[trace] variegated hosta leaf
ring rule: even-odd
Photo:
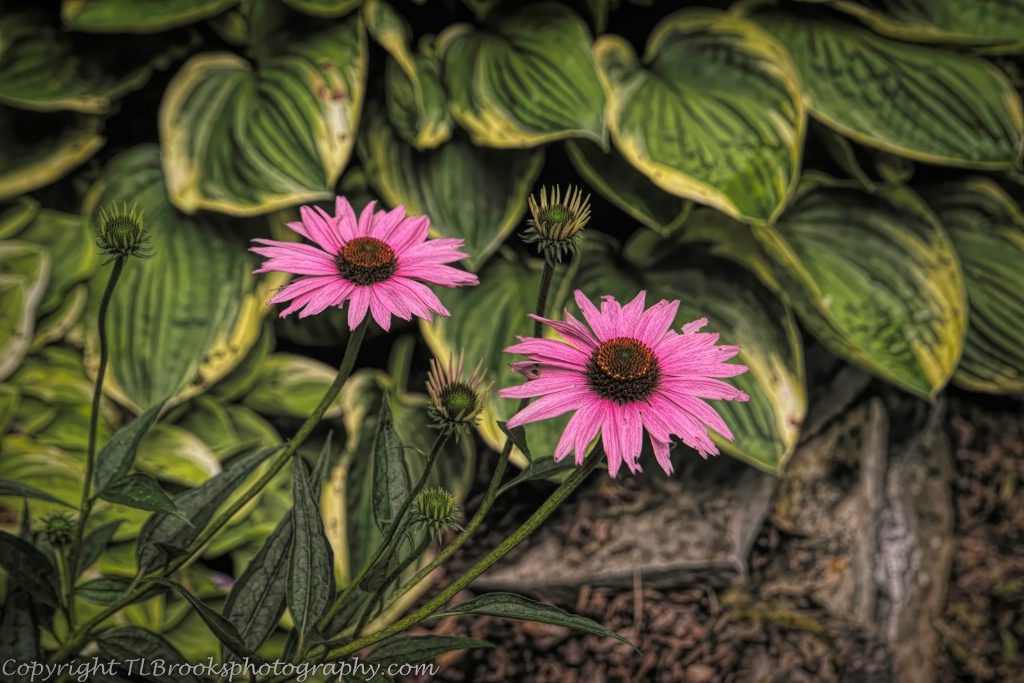
[[[45,186],[59,179],[91,157],[104,143],[102,117],[71,113],[54,113],[42,115],[18,110],[0,105],[0,200],[18,196]]]
[[[857,17],[877,32],[887,36],[903,40],[985,46],[1004,51],[1019,51],[1024,45],[1024,0],[981,1],[977,0],[825,0],[830,6]]]
[[[339,17],[349,13],[360,7],[364,0],[284,0],[285,4],[300,12],[318,17],[328,18]]]
[[[243,398],[243,404],[265,415],[304,418],[312,413],[337,375],[337,369],[311,358],[294,354],[279,353],[268,356],[261,364],[259,377]],[[341,414],[340,401],[336,401],[324,414],[326,420],[337,417]]]
[[[400,139],[378,107],[366,117],[358,142],[359,157],[373,188],[388,205],[404,205],[409,214],[428,215],[431,220],[431,233],[436,236],[465,239],[465,251],[471,255],[464,263],[475,271],[518,225],[527,208],[527,197],[543,163],[543,150],[493,150],[475,146],[462,134],[433,150],[418,152]]]
[[[230,371],[242,359],[259,335],[270,289],[283,283],[279,275],[258,279],[250,273],[255,263],[247,252],[247,237],[268,232],[264,221],[244,222],[210,214],[188,217],[175,210],[169,202],[160,163],[161,150],[154,144],[131,148],[114,158],[86,198],[84,212],[94,223],[99,209],[113,202],[137,202],[150,228],[154,259],[129,261],[114,293],[108,315],[110,362],[105,390],[132,409],[143,410],[170,395],[172,405],[199,394]],[[87,366],[95,372],[97,357],[97,341],[94,328],[87,331]],[[107,275],[107,269],[99,269],[90,304],[95,307]]]
[[[649,228],[662,235],[671,234],[680,228],[691,212],[694,203],[667,193],[653,183],[644,175],[624,160],[617,150],[605,152],[595,145],[587,142],[567,141],[566,147],[569,157],[577,171],[594,189],[620,209]]]
[[[1017,162],[1024,147],[1024,118],[1021,101],[1009,80],[993,65],[981,59],[927,47],[915,46],[883,38],[855,26],[771,10],[753,14],[750,18],[776,37],[789,51],[800,73],[807,105],[817,119],[858,142],[924,162],[976,168],[1009,168]]]
[[[540,265],[534,262],[524,263],[500,257],[492,260],[481,273],[479,286],[439,291],[438,295],[449,310],[458,313],[449,318],[436,318],[433,324],[421,323],[421,331],[436,358],[447,361],[449,354],[465,349],[465,362],[471,367],[482,360],[489,381],[495,382],[477,426],[478,432],[488,446],[499,452],[503,448],[506,437],[495,421],[507,421],[515,412],[519,400],[497,397],[498,390],[522,383],[522,377],[511,373],[508,364],[523,358],[504,353],[504,348],[516,343],[516,335],[532,336],[534,323],[527,315],[534,312],[541,278]],[[529,447],[534,459],[552,455],[570,416],[525,425]],[[526,456],[514,448],[511,458],[521,468],[527,464]]]
[[[606,147],[605,101],[591,48],[592,39],[584,21],[567,7],[548,2],[534,5],[513,4],[489,14],[482,29],[460,23],[449,27],[437,38],[437,48],[451,100],[451,111],[457,122],[468,131],[476,144],[502,148],[529,147],[564,138],[588,138]]]
[[[78,284],[89,280],[100,263],[95,241],[95,233],[90,225],[84,224],[80,216],[43,209],[24,230],[19,233],[17,238],[45,247],[49,251],[52,265],[50,281],[38,308],[38,315],[53,313],[62,305],[70,290]]]
[[[781,47],[753,24],[730,14],[698,9],[681,11],[664,18],[650,35],[642,65],[630,45],[619,36],[601,35],[593,48],[609,92],[609,124],[616,147],[629,162],[665,191],[709,205],[737,218],[756,222],[774,220],[780,213],[797,181],[806,120],[795,69]]]
[[[35,13],[23,12],[5,17],[5,44],[0,52],[0,103],[23,109],[38,111],[72,110],[88,114],[106,113],[115,100],[144,85],[155,69],[165,68],[168,63],[184,54],[189,46],[178,37],[172,41],[157,39],[142,41],[133,38],[107,37],[97,44],[76,45],[70,34],[60,32],[48,24],[44,16]]]
[[[25,227],[31,223],[40,210],[40,204],[35,198],[25,195],[0,206],[0,240],[10,238],[16,235]]]
[[[231,53],[205,53],[188,60],[169,85],[160,112],[160,128],[165,172],[172,203],[188,214],[204,208],[239,216],[257,215],[304,202],[333,198],[333,188],[350,156],[363,100],[367,63],[367,45],[361,19],[357,15],[343,22],[318,22],[306,32],[296,31],[286,37],[284,51],[267,58],[257,67]]]
[[[238,4],[240,0],[161,0],[157,2],[125,2],[121,0],[62,0],[61,15],[65,26],[76,31],[103,33],[156,33],[211,17]]]
[[[633,275],[613,259],[618,249],[593,240],[588,244],[584,264],[573,283],[596,303],[602,295],[613,295],[621,304],[632,300],[642,288],[647,291],[646,306],[651,306],[661,299],[681,301],[673,329],[678,330],[685,324],[707,316],[709,323],[705,331],[720,333],[722,344],[738,344],[742,350],[734,362],[750,366],[748,372],[726,381],[749,394],[749,402],[713,401],[709,404],[720,414],[735,436],[732,443],[712,431],[712,437],[723,452],[769,472],[778,474],[796,445],[807,406],[802,345],[791,310],[747,270],[709,256],[707,250],[678,241],[649,238],[647,246],[648,258],[641,258],[643,277]],[[574,303],[571,312],[581,320]]]
[[[44,247],[28,242],[10,240],[0,242],[0,380],[6,379],[21,363],[30,348],[35,322],[36,309],[42,299],[50,278],[51,262],[49,250]]]
[[[910,392],[932,399],[950,380],[961,355],[966,331],[967,300],[955,249],[937,219],[911,191],[895,187],[872,195],[855,186],[846,187],[817,177],[806,184],[775,228],[761,227],[754,232],[776,264],[781,286],[802,322],[832,351]]]
[[[992,393],[1024,393],[1024,227],[1024,215],[1017,203],[994,182],[986,178],[969,178],[931,188],[923,195],[946,229],[959,255],[970,305],[969,323],[963,356],[954,378],[954,383],[971,390]]]

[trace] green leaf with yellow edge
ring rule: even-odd
[[[995,51],[1019,52],[1024,45],[1024,0],[1001,0],[993,2],[980,2],[976,0],[940,0],[923,2],[916,0],[824,0],[829,6],[854,16],[882,35],[902,40],[987,47]]]
[[[506,437],[496,423],[506,421],[515,414],[519,400],[498,397],[499,390],[522,383],[522,377],[511,372],[508,365],[521,358],[505,353],[503,349],[516,343],[516,335],[532,336],[534,321],[526,316],[534,312],[541,278],[541,265],[538,261],[520,262],[501,257],[492,260],[481,273],[479,286],[437,292],[445,306],[460,313],[448,318],[438,318],[431,324],[421,323],[421,331],[435,357],[447,362],[450,353],[457,355],[464,348],[466,364],[473,368],[479,359],[487,373],[487,380],[495,383],[477,423],[477,431],[487,445],[498,452],[502,450]],[[568,421],[567,416],[524,425],[531,452],[535,459],[552,454]],[[527,456],[514,447],[510,458],[518,467],[525,467],[528,461]]]
[[[262,363],[258,380],[241,401],[244,405],[266,415],[303,418],[312,413],[337,375],[337,369],[311,358],[294,354],[276,353],[268,356]],[[325,419],[337,418],[341,413],[340,401],[336,400],[326,411]]]
[[[43,187],[61,178],[93,156],[104,144],[102,117],[64,112],[41,115],[37,113],[22,111],[0,105],[0,200],[11,198]]]
[[[189,214],[204,208],[237,216],[253,216],[301,203],[333,198],[335,185],[350,156],[363,102],[367,64],[367,43],[361,18],[355,16],[343,22],[303,21],[279,31],[279,48],[255,66],[235,54],[222,52],[198,54],[183,65],[166,90],[159,116],[161,147],[169,194],[174,205]]]
[[[711,10],[695,9],[677,12],[663,19],[649,36],[642,64],[625,39],[607,33],[595,41],[594,50],[609,96],[609,123],[615,145],[627,161],[667,192],[714,207],[734,217],[753,222],[773,221],[781,212],[798,179],[806,120],[796,69],[781,46],[754,25],[737,16]]]
[[[967,335],[963,355],[953,379],[954,383],[969,390],[1000,394],[1024,393],[1024,349],[1021,344],[1024,334],[1024,213],[1016,202],[990,178],[973,177],[928,188],[923,195],[946,229],[959,256],[970,305]]]
[[[297,11],[317,17],[330,18],[342,16],[355,10],[362,4],[364,0],[284,0],[284,3]]]
[[[18,387],[12,384],[0,384],[0,434],[6,433],[7,429],[16,413],[20,402],[21,393]]]
[[[451,102],[452,115],[478,145],[502,148],[534,147],[551,141],[569,138],[586,138],[606,147],[605,97],[591,50],[592,38],[585,22],[572,9],[547,1],[538,5],[513,4],[488,14],[481,28],[466,24],[452,24],[439,35],[436,44]]]
[[[359,156],[373,188],[388,205],[404,205],[409,215],[428,215],[431,220],[431,235],[465,239],[465,251],[471,255],[464,263],[471,270],[477,270],[518,225],[527,209],[527,198],[543,164],[543,150],[495,150],[477,147],[460,134],[434,150],[419,152],[400,139],[381,111],[374,109],[367,117],[358,142]]]
[[[666,236],[678,230],[686,220],[693,207],[693,202],[671,195],[657,186],[630,164],[615,150],[604,152],[597,146],[586,142],[566,141],[566,151],[575,168],[586,181],[615,206],[657,233]]]
[[[44,247],[28,242],[10,240],[0,243],[0,380],[6,379],[21,363],[28,352],[32,340],[36,310],[43,296],[50,278],[51,263],[49,251]]]
[[[240,0],[161,0],[157,2],[125,2],[121,0],[62,0],[61,17],[65,25],[72,30],[99,33],[157,33],[168,29],[193,23],[216,15],[238,4]]]
[[[1019,161],[1024,144],[1024,117],[1020,98],[1007,77],[991,63],[971,56],[889,40],[852,25],[771,10],[754,12],[750,18],[786,46],[801,76],[804,98],[813,117],[857,142],[915,160],[941,165],[990,169],[1011,168]]]
[[[80,283],[67,292],[57,309],[37,320],[35,332],[30,348],[30,352],[34,353],[47,345],[55,343],[63,339],[74,327],[79,320],[86,307],[89,296],[89,288],[87,283]]]
[[[284,283],[283,275],[257,278],[251,274],[255,262],[247,252],[247,238],[268,233],[264,220],[237,221],[210,213],[188,218],[174,209],[167,198],[157,145],[143,145],[129,149],[113,159],[86,197],[84,213],[95,225],[98,210],[115,202],[137,202],[149,226],[154,259],[130,260],[112,297],[108,315],[110,361],[104,391],[134,410],[142,410],[170,395],[169,407],[200,394],[236,366],[259,337],[270,291]],[[93,314],[87,314],[86,359],[90,374],[96,370],[98,346]],[[89,307],[95,307],[103,284],[97,283]],[[106,269],[101,269],[96,277],[106,279]]]
[[[0,240],[11,238],[20,232],[23,228],[31,223],[40,210],[39,202],[26,194],[0,206]]]
[[[48,249],[51,257],[51,277],[38,310],[40,316],[57,310],[75,285],[88,280],[94,273],[99,264],[99,258],[95,240],[96,235],[92,227],[84,222],[80,216],[46,209],[40,212],[30,224],[18,234],[18,239],[32,242]]]
[[[150,474],[161,480],[188,487],[196,487],[222,471],[221,464],[213,450],[197,436],[178,426],[160,423],[155,425],[145,436],[141,442],[135,463],[135,469]]]
[[[792,312],[750,272],[727,261],[717,259],[707,251],[678,239],[660,240],[650,233],[643,233],[645,245],[642,249],[635,245],[628,251],[642,263],[629,271],[626,264],[616,260],[617,245],[591,240],[586,250],[584,263],[572,284],[594,301],[610,293],[622,304],[632,300],[642,288],[647,291],[646,307],[662,299],[682,302],[672,328],[678,331],[683,325],[706,316],[709,322],[704,331],[720,333],[722,344],[738,345],[743,349],[733,362],[749,366],[749,371],[726,381],[749,394],[749,402],[715,401],[710,403],[734,433],[734,442],[710,431],[712,438],[723,452],[765,471],[779,475],[796,445],[807,408],[802,345]],[[582,320],[574,303],[571,312]]]
[[[117,99],[145,85],[155,69],[164,69],[174,60],[184,55],[190,46],[178,36],[171,40],[140,40],[118,36],[107,37],[101,43],[76,41],[74,34],[60,31],[49,23],[44,15],[34,12],[18,12],[5,17],[5,48],[0,55],[0,103],[27,110],[46,112],[69,110],[89,114],[107,113]]]
[[[822,176],[807,178],[794,202],[775,228],[756,228],[754,233],[774,262],[781,286],[803,324],[831,350],[901,388],[930,400],[948,383],[961,356],[967,327],[967,300],[956,252],[940,223],[915,194],[904,188],[891,187],[870,195],[853,181],[845,185]]]

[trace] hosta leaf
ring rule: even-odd
[[[609,92],[609,123],[614,143],[626,160],[667,192],[706,204],[739,219],[765,221],[776,219],[797,183],[806,118],[795,69],[782,48],[754,25],[734,15],[696,9],[678,12],[663,19],[650,35],[642,65],[625,39],[607,34],[595,41],[594,50]]]
[[[577,171],[597,191],[617,207],[647,227],[662,235],[668,235],[675,231],[685,222],[691,211],[693,203],[665,192],[630,164],[615,150],[605,153],[595,145],[584,142],[568,141],[566,147],[569,157]]]
[[[460,311],[460,315],[437,319],[431,324],[421,324],[421,331],[435,356],[443,360],[465,348],[465,361],[472,366],[481,359],[489,380],[496,382],[478,421],[477,430],[488,446],[500,452],[505,442],[505,435],[497,426],[496,421],[507,421],[516,411],[518,400],[497,397],[499,389],[521,383],[522,378],[509,372],[508,364],[520,358],[504,353],[504,348],[515,343],[516,335],[532,335],[533,321],[526,316],[534,312],[541,276],[538,264],[534,262],[524,263],[500,258],[493,260],[481,274],[479,286],[438,292],[442,301],[451,311]],[[533,458],[551,455],[568,420],[568,415],[525,425]],[[521,467],[527,464],[526,456],[514,448],[511,460]]]
[[[337,369],[308,357],[292,354],[279,353],[268,356],[262,364],[258,380],[243,399],[243,404],[265,415],[306,418],[312,413],[337,375]],[[340,402],[334,401],[325,414],[325,419],[333,419],[341,414]]]
[[[785,45],[800,72],[806,103],[814,117],[857,142],[928,163],[980,168],[1009,168],[1017,162],[1024,147],[1024,115],[1020,99],[1007,77],[991,64],[981,59],[931,48],[910,45],[883,38],[855,26],[774,11],[754,13],[751,18]]]
[[[344,15],[358,8],[363,2],[363,0],[284,0],[285,4],[299,11],[313,16],[322,17],[336,17]]]
[[[319,504],[319,485],[315,488],[310,480],[308,468],[300,457],[293,458],[293,490],[292,541],[287,580],[287,604],[297,632],[299,652],[306,652],[304,645],[316,634],[318,621],[328,608],[334,597],[334,583],[333,560],[330,544],[326,535]]]
[[[274,277],[257,280],[251,273],[254,262],[248,257],[245,230],[252,236],[266,232],[262,221],[233,221],[210,213],[190,218],[179,213],[169,204],[160,165],[160,150],[154,145],[143,145],[121,153],[108,164],[104,175],[93,187],[86,198],[85,213],[94,219],[99,209],[112,202],[137,201],[153,228],[151,242],[156,258],[129,262],[111,301],[108,320],[111,359],[105,389],[131,408],[145,409],[168,395],[172,406],[199,394],[234,368],[258,338],[270,290],[284,281]],[[97,362],[97,340],[93,323],[87,338],[87,366],[93,371]]]
[[[709,256],[706,251],[677,242],[649,239],[647,249],[654,257],[642,260],[642,278],[632,280],[621,264],[614,263],[615,245],[602,245],[592,239],[584,264],[573,284],[595,301],[602,295],[612,294],[621,302],[631,301],[641,289],[647,289],[646,306],[650,306],[662,299],[681,301],[672,329],[706,316],[710,322],[705,331],[720,333],[723,344],[738,344],[742,350],[734,362],[748,366],[751,370],[727,381],[750,395],[749,402],[714,401],[710,403],[734,433],[732,442],[711,431],[713,440],[724,452],[768,472],[778,474],[795,447],[807,408],[802,348],[792,313],[774,294],[759,283],[754,275],[732,264]],[[681,446],[674,451],[674,459],[688,456],[679,454]],[[571,312],[581,319],[574,303]],[[697,221],[701,214],[702,210],[691,219]]]
[[[18,233],[25,227],[31,223],[40,210],[40,206],[38,201],[29,196],[22,196],[0,206],[0,239],[9,239]]]
[[[826,0],[829,5],[857,17],[878,33],[902,40],[987,46],[1002,49],[1019,50],[1024,42],[1024,3],[1020,0],[1004,0],[996,2],[979,2],[975,0],[943,0],[935,2],[920,2],[916,0]]]
[[[232,53],[205,53],[188,60],[169,85],[160,112],[160,133],[169,194],[174,205],[189,214],[204,208],[239,216],[256,215],[305,202],[333,198],[333,188],[349,158],[362,106],[367,64],[367,44],[361,19],[357,15],[343,22],[309,22],[301,32],[281,34],[282,51],[269,56],[256,67]]]
[[[20,405],[21,393],[17,386],[10,384],[0,384],[0,434],[6,433],[9,425],[14,418]],[[3,490],[2,484],[0,490]]]
[[[0,105],[0,201],[38,189],[56,181],[86,161],[103,146],[105,139],[102,135],[103,121],[102,117],[71,113],[55,113],[42,116],[36,113],[25,112]]]
[[[1020,393],[1024,390],[1024,287],[1024,214],[1014,200],[991,179],[975,177],[930,188],[923,195],[946,229],[959,255],[970,305],[969,322],[963,356],[953,378],[955,383],[968,389],[993,393]]]
[[[464,263],[472,270],[478,269],[516,227],[527,209],[526,199],[543,163],[543,152],[539,150],[492,150],[474,146],[462,135],[456,135],[448,142],[433,150],[418,152],[399,138],[382,113],[372,111],[366,118],[359,140],[359,155],[373,187],[389,206],[404,205],[409,214],[428,215],[431,220],[431,231],[434,236],[465,239],[465,251],[471,255]]]
[[[461,23],[450,26],[437,38],[437,48],[451,100],[451,111],[458,123],[469,132],[474,143],[485,146],[506,148],[533,147],[555,140],[573,137],[588,138],[606,147],[605,99],[591,50],[591,35],[584,21],[569,8],[549,2],[535,5],[518,5],[489,14],[482,29]]]
[[[195,22],[215,15],[237,4],[240,0],[163,0],[157,3],[126,3],[121,0],[63,0],[61,14],[65,25],[72,30],[101,33],[154,33]]]
[[[432,636],[398,635],[385,640],[366,656],[366,663],[413,664],[428,661],[448,652],[473,648],[489,648],[495,645],[479,639],[454,636]]]
[[[775,229],[759,229],[754,234],[774,259],[782,286],[802,322],[831,350],[904,389],[925,398],[933,398],[951,378],[963,349],[967,306],[963,280],[954,247],[934,215],[908,189],[892,188],[874,194],[817,178],[808,182]]]
[[[212,449],[197,436],[180,427],[167,424],[157,424],[146,435],[141,444],[135,465],[138,470],[152,475],[164,481],[189,487],[195,487],[205,482],[221,471],[220,462]]]
[[[76,41],[74,36],[51,26],[44,15],[31,12],[15,13],[5,17],[5,45],[0,57],[0,103],[35,111],[49,111],[70,110],[88,114],[107,113],[116,99],[145,85],[155,69],[161,69],[185,53],[187,46],[179,38],[174,42],[159,39],[142,41],[118,36],[108,37],[98,43]]]
[[[4,479],[0,479],[0,496],[14,496],[37,499],[51,502],[68,507],[73,507],[66,503],[46,492],[20,482]]]
[[[47,248],[51,258],[51,276],[38,310],[39,315],[47,314],[58,310],[72,288],[91,277],[100,263],[95,241],[95,235],[90,226],[84,224],[80,216],[43,209],[28,227],[18,235],[18,240],[26,240]]]
[[[50,254],[46,248],[28,242],[14,241],[0,242],[0,380],[6,379],[21,363],[28,351],[32,340],[36,309],[43,296],[50,277]]]

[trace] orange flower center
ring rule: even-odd
[[[346,244],[334,260],[342,277],[358,285],[371,285],[388,280],[399,267],[393,249],[383,241],[370,237],[357,237]]]
[[[622,405],[648,399],[659,385],[660,371],[658,360],[652,351],[640,341],[627,337],[619,337],[604,342],[593,354],[588,363],[586,373],[589,386],[600,396]]]

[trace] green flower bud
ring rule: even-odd
[[[462,515],[451,493],[442,488],[428,488],[422,490],[413,504],[412,511],[412,523],[419,527],[425,527],[430,535],[440,542],[445,531],[450,529],[461,531],[462,527],[456,522]]]
[[[70,514],[63,512],[51,512],[42,519],[43,525],[43,534],[54,549],[68,546],[72,543],[75,527],[75,518]]]
[[[107,210],[101,208],[99,216],[99,236],[96,243],[101,253],[111,257],[107,262],[132,256],[139,258],[152,258],[151,247],[147,245],[150,237],[145,225],[142,212],[136,213],[137,206],[133,205],[130,214],[126,203],[119,209],[115,203]]]
[[[461,352],[456,366],[453,353],[446,367],[435,359],[431,359],[431,368],[428,378],[427,389],[432,402],[430,413],[437,428],[457,436],[473,425],[484,408],[486,396],[492,385],[490,384],[481,391],[480,387],[485,373],[481,371],[482,362],[479,362],[468,380],[462,381],[464,352]]]
[[[548,262],[554,264],[562,261],[565,255],[576,253],[583,239],[583,229],[590,220],[589,194],[584,198],[581,189],[569,185],[563,202],[560,187],[555,187],[549,204],[546,188],[542,187],[539,204],[532,194],[528,201],[532,217],[528,222],[528,228],[521,236],[526,243],[537,243],[539,252],[543,254]]]

